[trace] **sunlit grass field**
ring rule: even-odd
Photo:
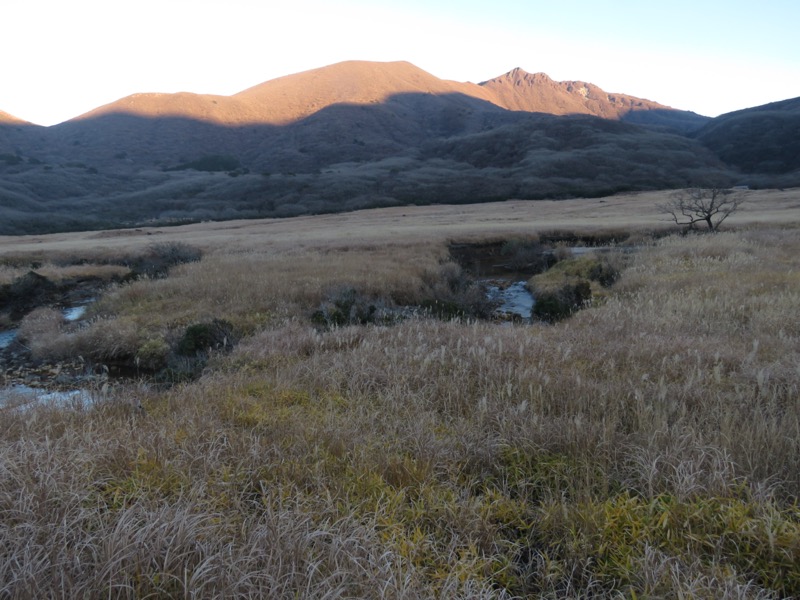
[[[224,320],[238,332],[236,343],[211,353],[199,378],[166,388],[139,382],[98,384],[94,406],[81,408],[46,406],[0,412],[0,597],[223,598],[787,598],[800,593],[800,194],[791,191],[756,193],[717,235],[668,235],[653,206],[659,194],[580,201],[398,209],[277,221],[209,224],[154,231],[3,239],[1,278],[24,272],[27,258],[43,261],[52,277],[76,255],[101,269],[106,258],[163,240],[193,244],[205,251],[202,260],[174,267],[166,278],[141,280],[110,287],[93,308],[90,326],[75,332],[58,323],[26,323],[39,356],[56,360],[79,354],[89,362],[166,351],[194,323]],[[586,307],[559,324],[502,324],[469,318],[450,320],[413,315],[384,324],[314,327],[312,313],[346,289],[380,307],[406,306],[453,292],[452,283],[464,275],[448,254],[449,242],[535,237],[557,230],[586,233],[627,231],[635,251],[611,252],[620,278]]]

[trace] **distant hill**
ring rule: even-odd
[[[255,125],[289,125],[331,106],[343,104],[360,105],[381,104],[392,98],[410,94],[441,96],[457,94],[513,111],[536,112],[553,115],[585,114],[610,119],[623,120],[632,113],[675,113],[675,123],[690,120],[696,129],[710,119],[624,94],[609,94],[593,84],[578,81],[556,82],[543,73],[530,74],[518,68],[491,80],[478,84],[442,80],[407,62],[386,62],[349,61],[271,80],[230,96],[201,95],[188,93],[166,94],[135,94],[93,110],[74,119],[80,121],[113,114],[121,114],[152,118],[177,117],[230,126]],[[646,123],[646,117],[638,122]]]
[[[0,125],[4,125],[27,124],[27,122],[4,111],[0,110]]]
[[[184,164],[208,154],[234,154],[250,169],[296,171],[315,170],[333,162],[373,160],[403,153],[435,138],[476,133],[521,119],[521,112],[554,115],[591,115],[607,119],[632,121],[682,133],[687,129],[687,112],[674,110],[657,103],[624,95],[608,95],[596,86],[579,82],[556,83],[543,74],[531,75],[519,69],[480,85],[441,80],[407,62],[384,63],[349,61],[268,81],[228,97],[185,93],[132,95],[51,128],[49,147],[41,149],[53,155],[66,152],[96,166],[111,166],[113,157],[123,155],[134,163],[167,168]],[[695,114],[688,128],[697,128],[708,120]]]
[[[519,68],[480,84],[444,81],[406,62],[381,63],[350,61],[271,80],[231,96],[191,94],[134,94],[52,127],[34,126],[8,116],[0,119],[0,234],[268,216],[286,216],[400,204],[463,203],[512,198],[527,199],[607,195],[615,192],[703,185],[728,185],[742,180],[741,167],[724,160],[711,135],[716,120],[624,94],[610,94],[587,82],[556,82],[543,74],[529,74]]]
[[[78,117],[72,121],[83,121],[114,114],[153,118],[176,117],[229,126],[258,125],[285,126],[310,116],[333,105],[370,105],[385,103],[389,98],[404,94],[422,94],[438,96],[457,93],[487,101],[492,99],[477,86],[441,80],[407,62],[388,62],[349,61],[321,68],[282,77],[257,85],[232,96],[201,95],[188,93],[168,94],[135,94],[98,108]]]
[[[696,134],[698,139],[717,154],[724,161],[747,173],[784,174],[800,170],[800,97],[734,112],[722,115],[710,122]]]
[[[491,93],[494,103],[509,110],[535,112],[556,115],[582,114],[617,120],[626,120],[645,125],[657,125],[685,132],[699,128],[711,119],[687,111],[677,110],[655,102],[623,94],[610,94],[590,83],[579,81],[556,82],[544,73],[530,74],[519,68],[479,85]]]

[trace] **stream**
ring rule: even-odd
[[[497,280],[489,280],[485,282],[487,299],[498,305],[494,312],[498,317],[506,319],[521,319],[525,322],[531,322],[531,312],[535,303],[534,297],[528,288],[526,281],[514,281],[507,285]]]
[[[9,408],[24,409],[31,406],[35,403],[43,403],[64,406],[71,406],[86,405],[92,402],[92,396],[89,391],[82,389],[76,389],[56,391],[33,387],[23,384],[14,384],[0,387],[0,410]],[[83,318],[89,305],[93,300],[81,304],[61,309],[65,321],[71,323],[79,321]],[[4,331],[0,331],[0,350],[9,347],[16,338],[18,333],[18,328]]]
[[[94,300],[82,304],[61,309],[65,321],[70,322],[75,322],[80,320],[85,314],[89,304]],[[3,349],[9,346],[16,338],[18,331],[17,329],[9,329],[11,330],[0,331],[0,349]]]
[[[17,329],[13,329],[0,332],[0,349],[7,348],[16,337],[17,333]]]
[[[93,402],[93,396],[91,392],[81,389],[58,391],[51,391],[44,389],[31,387],[23,384],[0,387],[0,409],[13,409],[24,410],[36,404],[47,404],[62,407],[70,407],[87,406]]]

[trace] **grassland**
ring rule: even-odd
[[[755,193],[719,234],[650,236],[667,228],[655,211],[658,194],[563,202],[400,208],[278,221],[205,224],[159,230],[5,238],[0,243],[6,279],[40,261],[52,276],[80,257],[100,268],[111,255],[144,253],[153,241],[190,244],[203,250],[202,260],[174,267],[166,278],[141,280],[111,287],[95,307],[90,326],[74,331],[52,321],[31,334],[44,358],[80,353],[94,361],[174,347],[192,324],[224,321],[236,330],[238,343],[210,352],[200,377],[169,388],[98,381],[97,402],[89,408],[44,406],[0,412],[0,597],[539,598],[786,598],[800,595],[800,200],[797,191]],[[596,302],[561,323],[502,326],[487,321],[404,318],[390,325],[312,326],[311,315],[346,291],[386,309],[465,293],[460,267],[449,258],[448,242],[542,237],[555,231],[598,236],[626,232],[637,251],[614,256],[622,275]]]

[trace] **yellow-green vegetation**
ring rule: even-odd
[[[568,254],[549,269],[531,278],[528,285],[537,300],[533,310],[533,316],[548,322],[554,322],[568,317],[578,310],[590,303],[596,303],[607,295],[605,290],[618,279],[622,256],[593,255],[572,257]]]
[[[588,278],[600,259],[620,270],[602,300],[556,324],[500,326],[489,322],[408,317],[392,323],[314,327],[312,313],[343,289],[388,306],[447,294],[437,286],[458,268],[447,260],[446,239],[411,245],[350,244],[277,251],[212,249],[200,261],[175,267],[166,278],[141,280],[111,289],[97,306],[93,322],[69,344],[102,352],[121,346],[145,360],[155,360],[197,323],[229,322],[242,336],[232,350],[213,352],[201,378],[166,389],[121,384],[109,386],[93,406],[80,410],[45,406],[0,412],[0,598],[44,597],[487,598],[780,598],[800,596],[800,236],[797,227],[761,227],[701,236],[664,237],[631,254],[563,260],[549,276]]]

